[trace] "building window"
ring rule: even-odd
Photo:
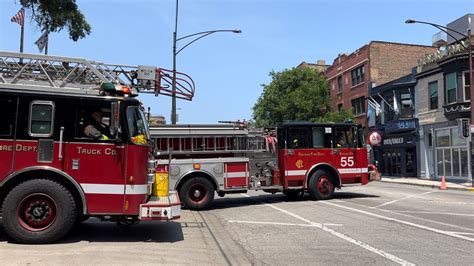
[[[435,81],[428,84],[428,89],[430,102],[429,109],[432,110],[437,109],[438,107],[438,85],[437,81]]]
[[[405,118],[412,118],[413,116],[413,105],[412,98],[410,93],[405,93],[407,94],[401,94],[400,96],[401,100],[401,104],[400,117]]]
[[[339,104],[338,105],[338,111],[341,112],[343,108],[343,104],[341,103]]]
[[[447,75],[446,76],[446,97],[447,95],[446,104],[455,103],[457,99],[457,77],[455,72]]]
[[[343,85],[342,76],[339,76],[337,80],[338,88],[338,95],[341,95],[343,91]]]
[[[360,97],[351,101],[353,114],[356,115],[365,114],[365,99],[364,97]]]
[[[364,67],[363,65],[351,71],[352,82],[352,86],[358,85],[364,81],[365,71],[364,72]]]
[[[471,97],[470,90],[470,76],[469,72],[464,72],[463,75],[464,79],[463,77],[464,96],[464,100],[465,102],[470,101]]]

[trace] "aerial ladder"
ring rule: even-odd
[[[79,58],[21,53],[0,51],[0,88],[45,91],[54,92],[58,90],[66,90],[70,93],[90,94],[105,93],[100,87],[111,83],[115,86],[127,86],[130,90],[130,94],[147,93],[157,96],[164,95],[192,101],[195,90],[195,84],[191,77],[181,72],[176,72],[175,88],[173,90],[173,71],[158,67],[138,65],[138,66],[111,64]]]

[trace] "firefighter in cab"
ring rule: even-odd
[[[88,124],[84,129],[84,134],[88,137],[101,140],[108,140],[110,139],[106,134],[109,130],[108,126],[106,125],[102,122],[103,116],[102,112],[98,110],[96,111],[95,111],[91,114],[91,118]]]

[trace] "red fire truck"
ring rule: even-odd
[[[207,208],[213,202],[215,190],[220,197],[230,193],[244,193],[250,190],[261,190],[272,193],[281,192],[290,197],[299,197],[307,191],[313,199],[322,200],[332,198],[335,188],[340,188],[346,184],[367,184],[369,180],[368,169],[368,155],[359,126],[351,123],[323,123],[289,122],[277,128],[255,129],[249,130],[240,124],[230,125],[157,125],[151,127],[150,132],[155,144],[155,152],[159,167],[170,173],[170,185],[179,192],[180,198],[186,207],[196,210]]]
[[[172,220],[180,217],[181,204],[175,192],[154,193],[156,162],[151,155],[151,144],[147,123],[142,104],[134,96],[141,92],[172,95],[167,85],[171,80],[169,71],[153,67],[139,66],[112,65],[76,58],[0,52],[0,163],[0,216],[5,231],[13,240],[23,243],[51,243],[64,236],[74,225],[90,217],[95,217],[124,224],[133,224],[141,220]],[[193,81],[186,75],[179,76],[176,93],[177,97],[191,100],[194,93]]]

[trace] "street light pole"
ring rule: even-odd
[[[469,78],[470,84],[471,116],[470,124],[471,144],[471,173],[472,185],[474,188],[474,132],[472,132],[473,127],[474,123],[474,88],[473,84],[474,82],[473,77],[472,46],[470,22],[471,22],[469,18],[469,20],[469,27],[467,32],[468,42],[469,67]]]
[[[413,20],[409,19],[404,22],[410,24],[417,23],[430,25],[437,28],[442,31],[446,33],[451,37],[460,43],[464,48],[468,50],[468,55],[469,59],[468,60],[469,66],[470,98],[471,106],[470,111],[471,109],[470,125],[471,139],[470,143],[471,149],[471,178],[473,183],[472,186],[474,186],[474,135],[472,131],[474,123],[474,104],[473,67],[472,51],[471,28],[471,19],[469,16],[468,23],[467,35],[456,30],[437,24],[428,22]],[[467,47],[449,32],[450,31],[454,32],[462,36],[468,40],[468,45]]]
[[[172,103],[171,118],[171,122],[172,124],[176,124],[176,76],[176,55],[177,35],[178,14],[178,0],[176,0],[176,4],[175,23],[175,29],[173,33],[173,69],[172,90]]]
[[[177,37],[178,13],[178,0],[176,0],[176,6],[175,25],[175,29],[173,33],[173,67],[172,90],[172,99],[171,120],[171,124],[177,124],[176,103],[176,58],[179,53],[184,49],[190,45],[198,40],[203,38],[209,35],[220,32],[224,32],[241,33],[241,30],[236,29],[230,30],[231,29],[205,31],[191,34],[181,37]],[[177,49],[177,42],[181,40],[196,36],[196,37],[178,50]]]

